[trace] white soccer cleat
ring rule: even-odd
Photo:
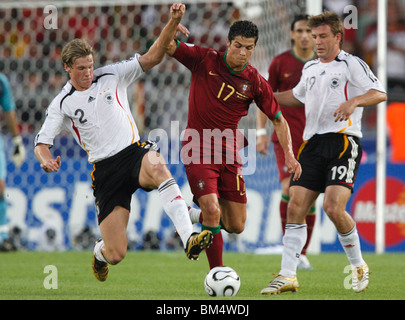
[[[298,290],[299,284],[296,276],[292,277],[288,277],[280,275],[278,275],[271,281],[267,287],[261,290],[261,294],[271,295],[272,294],[279,294],[283,292],[290,291],[295,292]]]
[[[367,264],[360,267],[353,267],[352,270],[352,286],[353,290],[357,293],[361,292],[368,288],[369,280],[369,269],[367,265]]]

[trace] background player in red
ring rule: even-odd
[[[292,23],[290,33],[293,45],[292,48],[276,56],[272,61],[269,68],[269,82],[273,90],[281,92],[294,88],[300,80],[304,64],[308,61],[314,59],[316,55],[313,48],[313,43],[311,31],[307,24],[309,17],[308,15],[296,15]],[[280,215],[283,233],[285,228],[287,216],[287,209],[289,198],[289,192],[290,174],[286,169],[285,164],[284,153],[278,139],[277,135],[274,131],[270,139],[273,144],[278,168],[282,191],[280,203]],[[295,108],[290,108],[281,106],[282,113],[289,125],[292,139],[294,156],[297,156],[298,151],[303,142],[303,132],[305,125],[305,108],[303,104],[302,106]],[[266,126],[267,116],[259,110],[257,110],[257,151],[266,155],[269,147],[269,141],[266,132]],[[298,268],[303,269],[313,269],[306,256],[306,251],[309,245],[315,220],[315,206],[312,206],[306,218],[307,228],[307,241],[301,254]]]
[[[189,101],[189,110],[187,127],[183,140],[182,158],[186,168],[186,172],[194,200],[201,207],[202,217],[202,230],[211,230],[214,235],[213,243],[206,251],[211,268],[222,265],[223,238],[220,229],[220,218],[224,228],[229,232],[240,233],[244,230],[246,215],[246,193],[241,163],[238,151],[247,144],[247,140],[237,131],[240,118],[248,114],[248,108],[253,100],[273,123],[281,145],[285,153],[286,165],[290,173],[294,173],[293,179],[298,179],[301,173],[301,167],[293,155],[291,138],[287,122],[282,115],[278,104],[268,83],[249,62],[258,40],[258,30],[256,25],[249,21],[237,21],[229,29],[226,52],[219,52],[212,49],[182,43],[174,40],[166,52],[187,67],[192,73]]]

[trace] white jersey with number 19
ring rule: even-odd
[[[326,63],[322,63],[319,58],[308,62],[304,66],[302,73],[301,80],[293,90],[293,96],[305,105],[306,123],[303,135],[303,140],[309,140],[314,134],[337,133],[344,133],[362,138],[361,125],[361,119],[363,111],[363,107],[357,107],[353,113],[347,121],[335,122],[334,113],[341,103],[359,95],[363,95],[371,89],[386,92],[367,64],[359,58],[341,50],[337,57],[333,61]]]
[[[35,139],[35,145],[39,143],[47,144],[52,146],[54,138],[64,129],[69,130],[77,142],[88,154],[88,162],[94,163],[114,155],[125,148],[139,140],[139,134],[129,106],[127,94],[127,87],[132,83],[143,73],[137,53],[133,58],[103,67],[95,70],[93,82],[90,88],[84,91],[76,91],[69,80],[61,91],[50,104],[47,110],[46,118],[42,127]]]

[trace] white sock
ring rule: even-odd
[[[201,210],[196,208],[190,207],[188,211],[189,211],[190,218],[192,223],[198,223],[200,222]]]
[[[184,247],[186,247],[187,241],[193,231],[192,226],[188,212],[188,208],[186,203],[182,196],[181,192],[176,182],[173,178],[170,178],[165,181],[161,183],[158,189],[163,206],[165,211],[172,221],[183,243]]]
[[[345,234],[338,233],[338,238],[343,248],[352,267],[358,267],[362,266],[366,264],[362,257],[360,242],[357,230],[356,225],[355,225],[352,230]]]
[[[94,248],[94,254],[97,260],[108,263],[108,262],[103,255],[101,250],[104,245],[104,241],[102,240],[99,242],[97,242]]]
[[[283,246],[284,246],[282,254],[281,269],[279,274],[284,276],[291,277],[295,277],[296,273],[299,257],[307,239],[307,224],[287,224],[285,228],[285,233],[283,239]]]

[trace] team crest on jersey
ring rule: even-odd
[[[197,186],[198,186],[200,190],[204,190],[206,184],[204,180],[200,179],[197,184]]]
[[[106,92],[108,93],[105,93],[103,97],[104,101],[108,104],[112,104],[114,100],[113,95],[112,96],[111,92]]]
[[[334,79],[333,77],[330,81],[330,87],[333,89],[337,88],[340,84],[340,82],[339,78],[334,77]]]
[[[240,89],[243,94],[245,94],[250,91],[251,86],[250,85],[248,82],[243,82],[242,84],[241,82]]]

